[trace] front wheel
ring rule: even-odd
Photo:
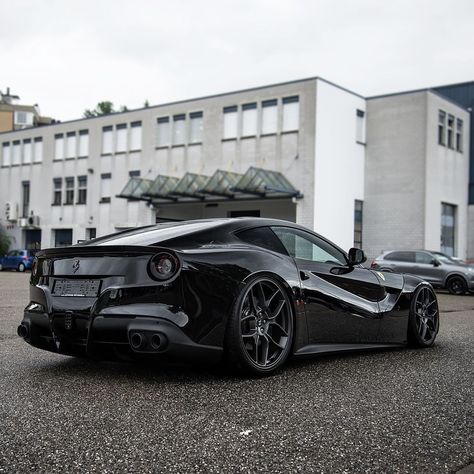
[[[423,285],[416,290],[413,298],[410,311],[408,331],[408,340],[414,345],[420,347],[429,347],[434,343],[439,329],[439,309],[436,295],[431,287]]]
[[[236,300],[229,323],[226,339],[226,349],[229,360],[240,369],[258,375],[270,374],[283,365],[289,356],[292,345],[294,330],[293,314],[291,301],[283,285],[274,278],[258,276],[249,280]]]
[[[461,277],[457,276],[452,276],[448,281],[446,285],[449,292],[450,293],[456,295],[461,295],[467,292],[467,285],[465,280]]]

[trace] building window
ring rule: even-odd
[[[32,162],[33,148],[31,139],[24,139],[23,142],[23,163],[26,164],[31,164]]]
[[[169,117],[159,117],[157,120],[157,146],[170,146],[170,124]]]
[[[141,172],[139,171],[141,170],[131,170],[133,171],[129,171],[129,177],[140,177]]]
[[[363,201],[359,200],[355,200],[354,209],[354,247],[362,249],[362,236],[363,214]]]
[[[439,110],[438,134],[438,144],[445,146],[446,142],[445,140],[446,126],[446,112]]]
[[[63,134],[56,134],[55,137],[55,160],[62,160],[64,157],[64,138]]]
[[[463,151],[463,122],[461,119],[457,119],[456,124],[456,149],[457,151],[462,153]]]
[[[140,121],[136,121],[131,123],[130,136],[130,151],[137,151],[141,150],[142,146],[142,122]]]
[[[184,144],[185,136],[185,127],[186,123],[184,114],[173,115],[173,145],[180,145]]]
[[[445,253],[450,256],[455,256],[455,238],[456,216],[456,206],[450,204],[442,203],[441,206],[441,252]]]
[[[115,152],[117,153],[121,153],[126,152],[127,148],[127,124],[119,124],[117,125],[116,126],[116,133]]]
[[[86,240],[90,240],[96,238],[96,228],[86,228]]]
[[[278,129],[278,103],[276,98],[271,100],[267,100],[262,102],[262,117],[261,134],[272,134],[277,133]]]
[[[81,157],[87,157],[89,154],[89,131],[87,130],[80,130],[79,133],[79,151],[78,156]]]
[[[454,148],[454,116],[449,114],[448,116],[447,125],[447,146],[450,148]]]
[[[356,142],[358,143],[365,144],[366,140],[365,123],[365,112],[357,108],[356,113]]]
[[[87,176],[83,175],[85,176],[80,176],[76,179],[78,179],[78,197],[77,204],[86,204],[87,200]]]
[[[13,147],[12,148],[12,164],[15,165],[19,165],[21,162],[21,142],[18,140],[16,140],[12,142]]]
[[[251,136],[255,136],[257,133],[257,104],[255,103],[242,104],[242,137]]]
[[[76,133],[74,132],[68,132],[66,135],[66,158],[75,158],[76,156]]]
[[[62,179],[60,178],[54,178],[53,181],[53,205],[61,205],[62,201]]]
[[[22,217],[26,218],[29,214],[30,196],[30,182],[28,181],[23,181],[22,184],[22,192],[23,196],[22,207]]]
[[[33,125],[34,121],[34,115],[32,112],[22,111],[15,111],[14,114],[14,119],[15,125]]]
[[[9,142],[3,142],[2,147],[2,165],[5,166],[9,166],[11,165],[11,161],[10,144]]]
[[[111,126],[105,126],[102,130],[102,154],[111,154],[113,151],[113,127]]]
[[[203,112],[194,112],[190,114],[190,119],[189,142],[191,143],[198,143],[202,142],[203,120]]]
[[[72,205],[74,202],[74,177],[66,177],[65,180],[66,185],[65,194],[65,204],[68,205]]]
[[[101,175],[101,197],[100,202],[103,203],[110,203],[111,201],[111,180],[112,176],[110,173],[106,173]]]
[[[72,245],[72,239],[73,233],[72,229],[55,229],[54,232],[55,240],[54,238],[55,243],[55,247],[63,247]]]
[[[299,128],[299,98],[300,97],[296,96],[289,97],[283,98],[283,122],[282,131],[297,131]]]
[[[34,162],[37,163],[41,163],[43,160],[43,141],[42,137],[35,137],[34,140]]]
[[[238,133],[238,111],[237,106],[231,106],[227,107],[224,107],[223,111],[224,115],[224,122],[223,139],[233,139],[237,137]]]

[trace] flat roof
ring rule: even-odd
[[[48,127],[57,126],[90,120],[101,119],[108,116],[118,116],[143,111],[143,110],[156,109],[163,107],[205,100],[254,91],[275,87],[284,86],[306,82],[320,80],[330,85],[360,98],[365,99],[365,97],[344,87],[338,85],[319,76],[305,78],[259,86],[231,91],[193,98],[168,102],[135,109],[130,109],[126,111],[121,111],[95,117],[85,117],[63,121],[58,120],[54,123],[43,125],[39,127],[31,127],[20,130],[15,130],[0,132],[0,135],[2,135],[15,132],[36,130]]]

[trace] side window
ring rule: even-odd
[[[280,253],[287,255],[286,249],[285,248],[280,241],[269,227],[259,227],[245,230],[238,233],[237,235],[242,241],[261,247]]]
[[[433,258],[431,255],[424,252],[416,252],[416,263],[427,264],[431,264],[433,259]]]
[[[339,250],[327,242],[309,233],[295,229],[284,227],[272,227],[272,229],[287,250],[288,254],[295,258],[322,263],[345,265],[347,262],[344,254]]]
[[[401,252],[392,252],[388,254],[384,257],[384,261],[385,260],[404,262],[413,262],[415,261],[415,257],[414,252],[403,251]]]

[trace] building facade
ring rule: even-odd
[[[469,134],[463,131],[469,126],[469,112],[433,91],[425,90],[371,98],[367,102],[368,128],[364,222],[364,245],[368,255],[374,257],[383,251],[398,248],[440,250],[450,255],[466,256],[469,157],[467,151],[469,147]]]
[[[132,111],[0,133],[0,204],[6,210],[0,221],[13,239],[12,247],[53,246],[66,245],[119,230],[166,220],[250,215],[280,218],[297,222],[324,235],[345,249],[355,246],[367,248],[372,257],[387,246],[441,249],[441,235],[446,240],[451,231],[456,239],[452,246],[444,245],[449,252],[465,257],[467,210],[466,155],[437,144],[440,111],[461,120],[468,127],[469,117],[465,109],[427,90],[416,96],[410,93],[389,97],[367,99],[321,78],[310,78],[302,80],[161,105]],[[462,147],[469,148],[468,134],[463,134]],[[455,229],[446,224],[452,210]]]

